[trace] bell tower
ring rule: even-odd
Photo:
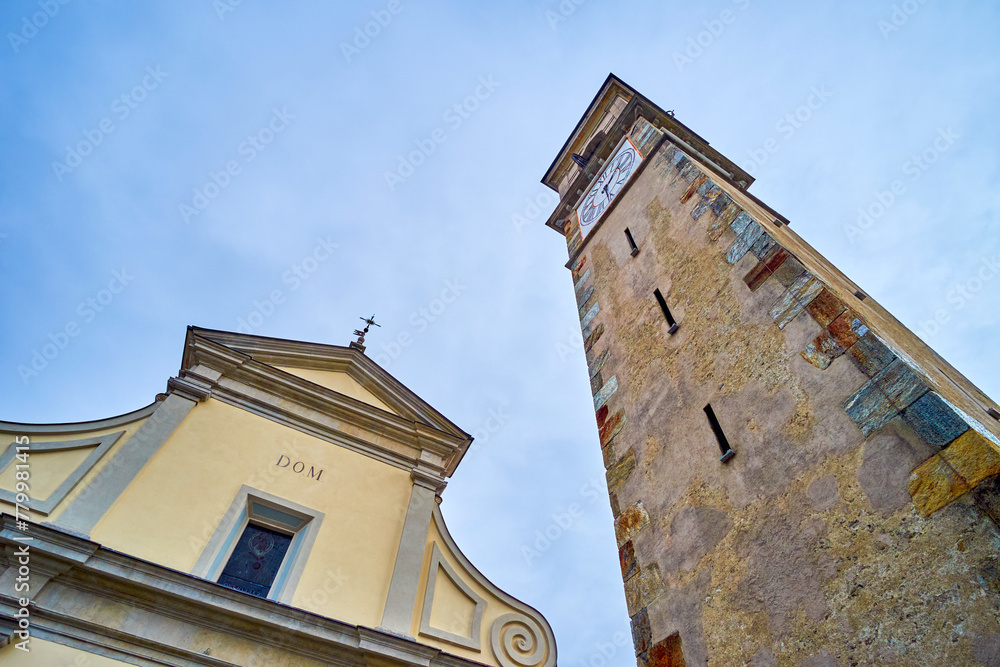
[[[564,235],[580,321],[638,665],[992,664],[1000,650],[1000,557],[998,551],[1000,428],[998,406],[788,227],[789,221],[747,191],[754,179],[674,117],[610,74],[541,180],[561,197],[546,225]]]

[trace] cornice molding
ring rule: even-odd
[[[147,417],[155,411],[161,401],[156,401],[144,407],[131,412],[109,418],[87,421],[47,424],[0,421],[0,431],[12,433],[32,435],[50,435],[93,431],[109,428],[115,428]]]
[[[205,580],[105,548],[96,543],[63,532],[51,526],[29,523],[33,563],[36,555],[58,559],[65,567],[52,581],[75,592],[115,601],[162,617],[280,649],[288,653],[334,665],[356,667],[360,661],[375,661],[419,667],[472,667],[478,664],[402,637],[361,626],[352,625],[289,606],[243,594]],[[140,636],[109,628],[37,603],[32,604],[32,625],[37,637],[47,633],[63,643],[101,647],[107,655],[138,657],[177,664],[226,665],[224,661],[167,644],[153,637],[157,623],[149,623],[150,635]],[[0,514],[0,546],[18,545],[11,538],[26,534],[16,529],[12,516]],[[0,616],[12,614],[17,604],[14,597],[0,593]]]

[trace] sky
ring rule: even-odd
[[[473,563],[497,585],[540,610],[554,627],[562,666],[634,665],[611,516],[564,240],[543,223],[558,202],[539,181],[610,71],[682,121],[758,179],[749,190],[792,221],[792,228],[992,397],[999,398],[1000,224],[1000,4],[957,0],[767,3],[756,0],[614,3],[598,0],[485,3],[384,0],[357,2],[6,0],[0,9],[0,258],[0,420],[59,422],[105,418],[146,406],[178,370],[187,325],[345,346],[362,316],[377,315],[367,340],[369,356],[477,439],[444,493],[443,512],[455,539]]]

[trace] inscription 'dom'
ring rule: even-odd
[[[312,465],[308,465],[308,471],[306,471],[306,463],[299,461],[293,462],[287,455],[281,454],[275,466],[282,468],[289,468],[296,473],[307,475],[317,481],[321,481],[321,476],[325,469],[316,470]]]

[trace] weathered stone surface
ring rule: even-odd
[[[712,550],[728,533],[732,525],[730,518],[725,513],[710,507],[695,507],[681,510],[672,520],[666,552],[662,562],[665,570],[671,572],[679,570],[690,571],[696,567],[700,559]]]
[[[1000,451],[983,436],[973,429],[969,429],[941,451],[941,455],[945,460],[965,481],[970,488],[974,488],[981,482],[989,477],[1000,474]]]
[[[862,463],[857,472],[857,479],[868,502],[875,511],[884,515],[890,514],[906,506],[911,498],[908,488],[911,472],[921,463],[934,453],[932,448],[925,446],[914,446],[895,433],[882,433],[868,441],[865,445]]]
[[[579,277],[574,286],[576,293],[579,293],[580,291],[586,284],[591,275],[591,270],[587,269],[581,277]]]
[[[617,376],[612,376],[601,388],[594,396],[594,403],[595,409],[599,408],[605,404],[608,400],[618,389]]]
[[[591,386],[591,390],[592,394],[596,394],[603,385],[604,383],[603,378],[601,373],[597,373],[595,376],[590,379]]]
[[[654,562],[640,568],[640,579],[641,593],[643,604],[647,606],[655,601],[664,592],[664,584],[661,573],[659,564]]]
[[[832,474],[828,474],[813,480],[806,489],[806,495],[813,509],[817,511],[824,511],[833,507],[839,502],[840,498],[836,477]],[[908,494],[905,494],[905,500],[909,499]]]
[[[750,667],[777,667],[777,661],[772,651],[768,647],[763,647],[755,653]]]
[[[990,635],[977,637],[973,640],[973,655],[979,663],[981,667],[1000,667],[1000,634],[994,634]]]
[[[850,348],[850,352],[858,367],[869,377],[873,377],[878,373],[895,358],[895,354],[880,340],[871,332],[867,332]]]
[[[759,609],[766,614],[768,626],[772,635],[779,638],[792,631],[797,616],[804,611],[804,617],[815,621],[824,617],[829,609],[822,585],[836,574],[836,565],[817,544],[828,530],[824,519],[816,518],[799,523],[794,514],[776,513],[762,518],[760,523],[748,527],[736,538],[735,545],[738,553],[746,562],[747,577],[738,586],[737,604],[749,609]]]
[[[923,440],[932,445],[942,447],[950,443],[969,428],[968,424],[947,405],[935,392],[929,391],[911,404],[903,413],[905,420]]]
[[[594,293],[594,287],[591,285],[579,293],[577,300],[578,309],[583,309],[585,305],[590,299]],[[582,316],[587,310],[583,310],[580,314]]]
[[[721,194],[721,190],[714,183],[710,189],[705,193],[700,201],[691,212],[691,217],[696,220],[699,220],[702,215],[714,204],[716,198]]]
[[[616,451],[613,445],[609,443],[601,448],[602,454],[603,464],[606,470],[612,466],[617,459]]]
[[[716,216],[721,216],[731,204],[732,200],[730,196],[724,192],[720,192],[714,199],[711,205],[711,209]]]
[[[889,364],[873,378],[873,382],[878,386],[897,410],[903,410],[922,396],[929,389],[922,380],[905,362],[897,358]]]
[[[743,235],[747,228],[754,222],[752,217],[744,211],[740,210],[739,212],[731,224],[732,231],[738,236]]]
[[[731,202],[717,218],[710,223],[708,230],[708,235],[711,241],[717,241],[721,236],[725,230],[729,229],[732,222],[741,210],[736,204]]]
[[[619,486],[628,478],[635,469],[636,463],[634,451],[630,448],[625,455],[620,458],[612,467],[607,470],[606,476],[609,490],[617,491]]]
[[[838,660],[824,650],[822,653],[806,657],[801,664],[804,667],[839,667]]]
[[[866,436],[874,432],[900,413],[890,404],[888,400],[875,385],[870,382],[863,386],[844,402],[844,409]]]
[[[624,586],[627,612],[631,617],[645,608],[642,598],[641,583],[641,576],[635,576],[624,581]]]
[[[649,525],[649,516],[641,501],[640,501],[624,509],[618,516],[615,523],[615,530],[619,546],[625,542],[631,539]]]
[[[926,517],[949,504],[970,489],[962,477],[957,474],[947,463],[940,454],[936,454],[915,469],[910,478],[908,489],[915,507],[922,516]]]
[[[846,307],[839,299],[826,289],[824,288],[808,306],[808,311],[821,326],[826,327],[833,321],[843,313]]]

